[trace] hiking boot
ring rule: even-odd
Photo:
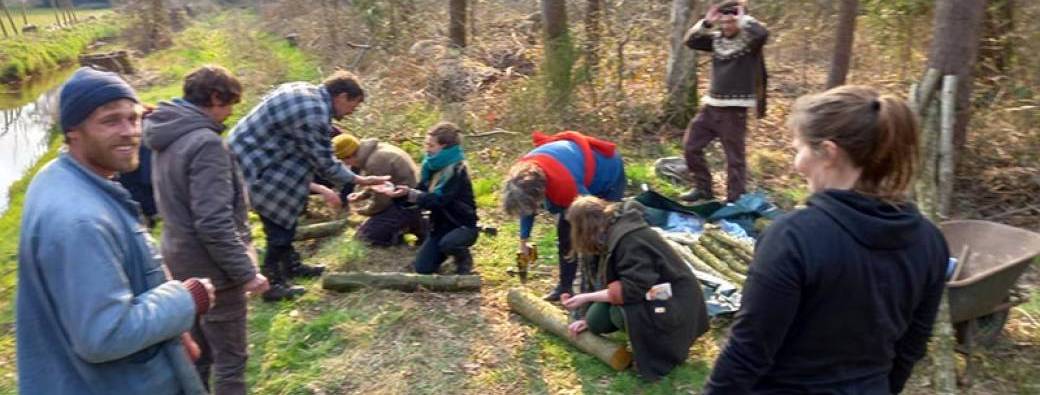
[[[679,196],[678,199],[683,201],[690,202],[695,202],[715,199],[712,192],[704,190],[695,188]]]
[[[560,289],[557,288],[553,290],[553,291],[546,295],[542,297],[542,300],[550,302],[559,302],[563,293]]]
[[[266,302],[275,302],[285,300],[291,300],[306,293],[306,291],[303,287],[297,286],[293,286],[289,284],[275,283],[277,284],[271,284],[269,290],[262,294],[262,299]]]
[[[456,275],[473,275],[478,274],[472,270],[474,265],[473,259],[470,253],[467,250],[465,253],[461,253],[454,256],[454,259],[456,267]]]
[[[287,267],[286,271],[289,278],[309,278],[321,276],[325,270],[325,266],[315,265],[308,265],[301,262],[299,254],[295,251],[292,251],[289,255],[288,260],[286,263]]]

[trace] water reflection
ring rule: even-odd
[[[48,148],[49,132],[58,113],[58,96],[60,83],[75,69],[70,69],[50,74],[22,87],[3,87],[8,90],[0,94],[0,212],[5,211],[9,203],[8,192],[11,183],[19,179],[22,175]]]

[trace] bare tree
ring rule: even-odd
[[[61,26],[62,26],[62,22],[60,18],[60,8],[57,3],[56,0],[50,0],[50,4],[55,13],[55,17],[56,25]]]
[[[467,11],[466,13],[467,4],[467,0],[450,0],[449,7],[450,23],[449,30],[449,34],[452,45],[461,48],[466,47],[466,23]]]
[[[0,0],[0,7],[7,18],[12,29],[14,35],[18,35],[19,30],[14,21],[5,2]]]
[[[846,78],[850,65],[854,40],[859,1],[857,0],[841,0],[838,12],[838,23],[836,28],[835,43],[831,64],[826,84],[827,89],[845,84]]]
[[[584,24],[586,33],[585,52],[585,63],[586,71],[590,78],[594,78],[598,74],[599,64],[599,55],[602,31],[602,0],[587,0],[587,5]]]
[[[986,0],[936,0],[934,30],[929,59],[929,67],[937,69],[943,75],[956,75],[958,84],[956,88],[956,118],[954,126],[954,137],[956,146],[961,148],[966,140],[967,125],[970,119],[971,111],[970,101],[973,83],[973,68],[977,53]]]
[[[567,104],[570,98],[572,81],[571,77],[574,58],[572,43],[569,35],[565,0],[542,0],[541,5],[545,39],[545,53],[543,71],[547,83],[549,104],[550,108],[558,109]]]
[[[686,47],[684,41],[685,32],[692,24],[692,15],[696,4],[696,0],[673,0],[670,21],[670,48],[666,69],[666,84],[667,94],[664,111],[666,119],[672,126],[683,128],[695,112],[697,103],[696,80],[696,55],[694,51]]]

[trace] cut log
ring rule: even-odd
[[[712,238],[729,247],[732,252],[749,263],[753,260],[754,252],[754,248],[751,244],[739,240],[722,231],[708,231],[704,233]]]
[[[400,273],[388,272],[384,273],[364,272],[344,272],[340,273],[330,273],[322,276],[322,288],[342,292],[351,292],[363,288],[376,288],[389,289],[407,292],[415,292],[423,289],[436,292],[478,292],[481,287],[481,278],[476,275],[429,275],[410,273]]]
[[[569,336],[567,313],[517,287],[508,292],[507,300],[510,307],[513,311],[523,316],[539,327],[548,331],[567,341],[579,349],[596,357],[616,370],[622,370],[628,367],[632,360],[632,356],[627,347],[586,331],[575,337]]]
[[[717,271],[723,274],[728,279],[741,286],[742,286],[747,277],[734,271],[717,257],[712,254],[703,245],[697,245],[690,248],[695,255]]]
[[[699,271],[713,275],[722,279],[727,277],[712,268],[692,253],[688,247],[670,239],[664,239],[678,255],[695,269]]]
[[[748,270],[747,265],[736,255],[716,240],[710,237],[700,237],[700,243],[714,255],[717,257],[731,269],[738,273],[746,275]]]
[[[337,220],[298,227],[294,239],[296,241],[328,237],[338,234],[345,228],[348,222],[345,218],[341,220]]]

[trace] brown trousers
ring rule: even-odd
[[[216,295],[216,303],[210,311],[196,320],[196,325],[191,329],[192,336],[202,351],[200,358],[195,362],[196,368],[206,388],[214,395],[243,395],[247,393],[245,377],[246,364],[248,359],[247,342],[247,301],[242,286],[219,290]],[[209,383],[212,373],[212,385]]]
[[[711,194],[712,188],[711,173],[704,155],[704,148],[716,138],[720,140],[726,156],[727,168],[727,201],[734,201],[744,194],[747,175],[745,154],[747,127],[747,107],[717,107],[705,105],[690,123],[683,138],[685,159],[687,166],[693,177],[697,189]]]

